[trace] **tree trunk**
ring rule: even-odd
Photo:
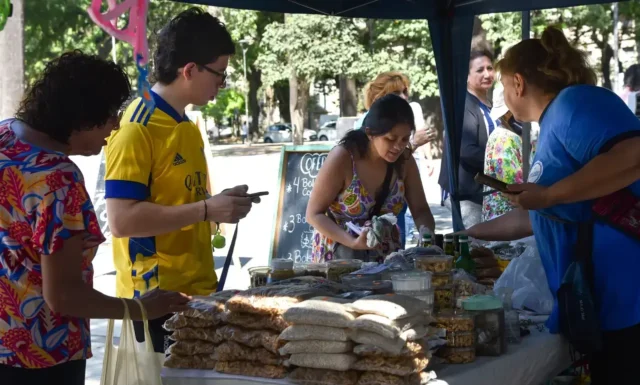
[[[251,123],[249,129],[250,136],[257,135],[259,129],[259,125],[260,109],[258,101],[258,89],[262,86],[261,77],[261,71],[251,66],[251,70],[249,74],[249,91],[248,98],[249,106],[248,104],[249,112],[251,115]]]
[[[285,122],[291,122],[290,105],[290,93],[289,86],[288,81],[283,81],[275,83],[273,86],[275,98],[277,102],[280,115],[280,121]]]
[[[293,145],[299,145],[303,144],[303,133],[305,120],[307,116],[307,112],[309,96],[309,82],[303,79],[299,79],[294,69],[291,69],[291,74],[289,80],[290,97],[289,104],[290,108],[291,122],[294,126],[293,135]]]
[[[4,29],[0,33],[0,55],[3,59],[2,71],[0,71],[0,120],[14,116],[24,92],[24,15],[23,0],[12,0],[13,6],[13,15],[9,17]]]
[[[340,116],[345,116],[349,117],[357,115],[357,92],[356,83],[355,79],[344,76],[340,76],[339,79]]]

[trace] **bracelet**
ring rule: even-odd
[[[206,200],[203,200],[204,206],[204,220],[202,221],[207,221],[208,214],[208,210],[206,202]]]

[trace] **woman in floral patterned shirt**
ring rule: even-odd
[[[509,184],[523,184],[523,147],[521,127],[515,121],[511,113],[506,106],[503,95],[503,89],[499,81],[494,93],[494,105],[491,111],[491,118],[498,122],[498,126],[491,134],[488,139],[485,154],[484,174]],[[507,198],[501,192],[494,192],[483,197],[482,221],[485,222],[511,211],[514,207]],[[493,190],[485,187],[485,193]]]
[[[417,227],[424,226],[434,231],[435,222],[426,200],[416,162],[408,147],[411,135],[415,130],[413,112],[408,102],[396,94],[387,94],[374,102],[364,120],[363,129],[351,130],[330,153],[321,168],[310,197],[306,214],[307,222],[314,227],[313,250],[313,261],[319,262],[343,258],[355,258],[367,260],[372,257],[383,256],[401,247],[399,230],[392,231],[376,250],[370,250],[366,242],[366,230],[358,235],[345,226],[349,221],[362,226],[374,216],[392,213],[397,216],[407,202]],[[381,193],[389,169],[391,173],[388,192],[384,200]],[[377,198],[379,202],[379,213],[375,214]]]
[[[92,286],[93,273],[92,262],[98,245],[104,241],[80,171],[68,155],[98,155],[105,140],[118,123],[117,112],[130,93],[130,84],[122,69],[116,64],[77,51],[65,54],[48,64],[42,77],[34,83],[24,97],[15,118],[0,122],[0,383],[15,385],[39,385],[52,381],[67,385],[84,384],[86,360],[91,357],[89,318],[121,319],[124,315],[124,301],[98,293]],[[151,319],[182,309],[188,298],[176,293],[156,292],[141,300]],[[132,318],[141,319],[139,306],[131,300],[125,300]]]

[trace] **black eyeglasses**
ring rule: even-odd
[[[199,65],[199,67],[205,70],[210,73],[218,76],[221,77],[222,81],[222,84],[226,84],[226,80],[228,75],[226,72],[220,72],[212,69],[204,65]]]

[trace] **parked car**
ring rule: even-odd
[[[321,141],[333,141],[337,140],[337,132],[336,128],[337,120],[332,120],[334,121],[329,121],[323,124],[320,128],[318,135],[318,139]]]
[[[233,128],[231,127],[219,126],[220,127],[215,127],[209,128],[207,133],[208,133],[209,140],[214,141],[212,140],[219,139],[223,139],[231,137],[233,134]]]
[[[264,143],[274,143],[293,142],[293,137],[292,126],[288,123],[278,123],[268,127],[264,139]],[[317,132],[313,130],[307,129],[303,129],[303,137],[304,141],[316,141],[318,137]]]

